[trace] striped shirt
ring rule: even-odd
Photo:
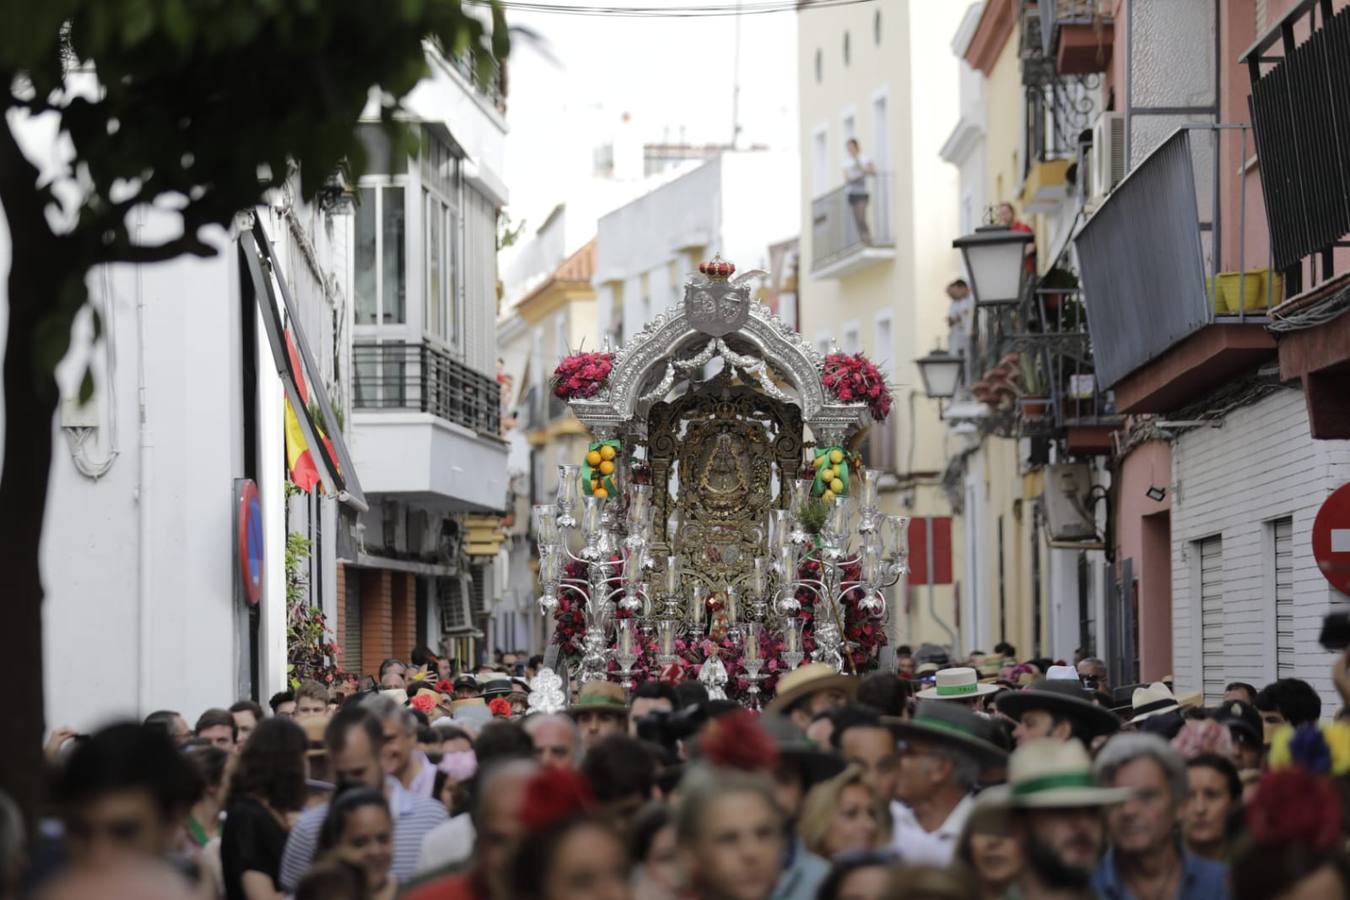
[[[394,825],[392,874],[401,882],[410,879],[416,870],[422,842],[427,833],[449,818],[446,808],[440,803],[410,794],[396,778],[386,777],[385,791]],[[283,892],[293,893],[314,861],[317,851],[320,830],[328,811],[328,804],[324,803],[309,808],[303,812],[289,834],[281,860],[280,882]]]

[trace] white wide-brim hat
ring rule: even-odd
[[[977,671],[970,667],[955,667],[937,671],[935,678],[935,685],[918,693],[918,699],[939,700],[962,700],[977,696],[993,693],[1003,689],[997,685],[980,683]]]

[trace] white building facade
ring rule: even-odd
[[[309,554],[292,568],[306,601],[322,610],[349,673],[371,672],[381,656],[407,655],[416,643],[467,654],[482,652],[472,638],[491,591],[490,567],[474,557],[475,513],[495,514],[504,507],[505,481],[495,364],[496,216],[505,199],[501,167],[505,128],[499,101],[430,49],[432,75],[411,95],[409,108],[424,139],[419,158],[388,162],[346,193],[336,187],[311,206],[286,189],[226,230],[206,235],[219,255],[143,266],[108,265],[89,276],[90,302],[103,316],[104,338],[92,343],[88,318],[80,318],[69,355],[57,370],[64,397],[74,398],[87,360],[96,386],[88,405],[66,400],[54,423],[55,450],[43,545],[45,672],[48,722],[88,731],[109,718],[174,708],[191,721],[204,709],[249,697],[263,702],[288,684],[286,536],[296,533],[309,541]],[[322,388],[342,425],[327,432],[350,449],[349,493],[288,491],[283,416],[283,379],[264,324],[266,302],[316,365],[303,367],[311,402]],[[238,493],[245,478],[257,485],[261,513],[262,587],[256,606],[244,599]],[[255,218],[270,240],[270,253],[292,297],[291,317],[277,300],[257,297],[243,239]],[[146,244],[176,236],[176,221],[140,210],[132,212],[137,241]],[[50,151],[50,138],[34,127],[25,148],[35,159]],[[9,243],[0,218],[0,270],[6,269]],[[443,644],[442,631],[458,623],[457,643]]]

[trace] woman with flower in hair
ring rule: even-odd
[[[574,771],[563,769],[542,769],[527,782],[520,820],[523,833],[515,847],[508,872],[509,896],[515,900],[631,900],[630,867],[625,844],[608,820],[600,816],[587,781]]]
[[[1234,862],[1231,874],[1233,900],[1315,900],[1350,897],[1350,865],[1346,860],[1340,793],[1330,779],[1299,767],[1266,773],[1244,814],[1249,836]]]

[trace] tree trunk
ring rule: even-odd
[[[45,730],[43,668],[42,589],[39,552],[51,466],[53,417],[58,395],[54,375],[36,361],[42,319],[55,314],[60,286],[70,267],[38,248],[51,245],[50,235],[14,235],[8,297],[9,319],[3,373],[4,421],[3,468],[0,472],[0,571],[4,578],[3,600],[0,604],[0,629],[4,650],[0,655],[0,683],[7,685],[5,714],[0,715],[0,787],[19,804],[31,835],[45,800],[46,775],[43,748]],[[80,673],[76,666],[69,676],[96,678],[97,672]]]

